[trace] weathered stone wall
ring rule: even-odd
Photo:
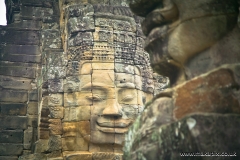
[[[59,26],[59,17],[58,2],[49,0],[43,1],[34,1],[26,0],[16,1],[6,0],[8,25],[4,27],[0,26],[0,98],[0,160],[18,159],[19,155],[34,153],[34,147],[39,135],[38,131],[40,127],[38,122],[42,104],[42,88],[46,79],[51,79],[46,76],[46,65],[44,53],[53,51],[62,52],[62,47]]]
[[[56,159],[121,159],[124,134],[131,123],[143,110],[144,104],[167,85],[167,79],[153,73],[149,65],[149,56],[143,49],[144,37],[140,28],[141,18],[134,16],[126,5],[126,1],[112,0],[83,0],[79,1],[73,0],[43,0],[39,1],[35,0],[6,0],[8,25],[0,28],[0,104],[0,160],[29,159],[33,160]],[[111,126],[110,131],[103,125],[100,132],[98,128],[97,120],[106,122]],[[88,82],[91,86],[87,94],[82,87]],[[119,113],[109,113],[113,106],[120,108]],[[95,81],[98,85],[100,82],[108,87],[99,90],[99,86],[94,86]],[[111,109],[103,110],[109,105]],[[106,134],[103,132],[112,132]],[[120,126],[127,125],[127,127]]]
[[[206,160],[216,159],[221,160],[229,159],[234,160],[240,159],[240,138],[239,134],[240,112],[240,46],[239,11],[238,0],[231,0],[227,1],[223,0],[159,0],[155,1],[143,0],[129,0],[129,4],[132,11],[136,14],[145,18],[142,24],[143,32],[147,36],[145,49],[150,53],[152,67],[160,74],[169,75],[171,86],[154,97],[142,113],[135,121],[133,125],[129,128],[124,149],[124,159],[129,160],[183,160],[187,159]]]

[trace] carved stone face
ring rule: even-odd
[[[95,143],[121,144],[124,140],[123,134],[127,132],[128,128],[133,121],[139,113],[143,108],[143,98],[142,91],[136,89],[136,85],[141,85],[139,81],[134,74],[122,73],[117,73],[113,70],[107,69],[101,69],[105,66],[110,69],[113,63],[90,63],[86,63],[81,66],[85,73],[91,73],[91,81],[87,80],[82,80],[80,92],[86,93],[84,97],[79,97],[83,101],[85,101],[91,104],[91,127],[90,142]],[[137,69],[137,68],[130,65],[127,67],[131,67]],[[138,82],[136,83],[135,78]],[[93,66],[95,67],[88,67]]]
[[[148,36],[146,43],[145,49],[150,53],[152,66],[159,72],[171,76],[171,71],[174,66],[181,67],[192,57],[210,47],[230,31],[236,25],[238,13],[238,7],[237,0],[224,1],[220,0],[199,0],[195,1],[189,0],[164,0],[156,1],[158,0],[149,1],[143,0],[135,1],[131,0],[130,5],[131,9],[137,14],[146,17],[142,24],[144,34]]]
[[[93,153],[100,152],[115,152],[117,147],[118,153],[122,152],[121,146],[124,142],[124,136],[129,127],[136,118],[143,110],[143,104],[152,99],[153,95],[158,93],[161,89],[161,87],[155,90],[154,87],[158,83],[150,68],[149,61],[149,56],[143,49],[144,35],[139,31],[140,20],[136,17],[131,16],[130,8],[117,6],[115,7],[102,5],[80,4],[78,5],[69,6],[66,12],[68,16],[66,23],[66,36],[65,38],[67,55],[68,59],[67,64],[67,76],[64,82],[63,88],[64,92],[64,109],[62,146],[64,146],[63,151],[88,151]],[[112,13],[105,12],[112,9]]]

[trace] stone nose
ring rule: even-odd
[[[119,104],[116,99],[108,99],[107,104],[104,110],[103,109],[102,115],[107,116],[115,116],[119,117],[122,116],[121,110],[121,106]]]

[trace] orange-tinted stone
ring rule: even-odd
[[[175,103],[174,116],[177,120],[189,114],[194,113],[200,112],[225,113],[240,113],[240,105],[237,99],[232,94],[234,88],[237,84],[234,79],[232,72],[228,69],[220,69],[203,76],[194,79],[176,88],[174,95]]]

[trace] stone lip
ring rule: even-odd
[[[102,127],[97,126],[97,129],[101,131],[101,132],[108,133],[115,133],[122,134],[127,132],[128,130],[128,128],[116,128]]]
[[[126,133],[130,124],[132,123],[132,120],[119,119],[115,119],[111,120],[103,118],[104,117],[99,117],[97,120],[97,126],[96,126],[98,130],[99,130],[106,133],[118,133],[123,134],[121,133]]]
[[[124,158],[134,160],[139,158],[151,160],[154,159],[169,159],[173,160],[178,159],[186,159],[186,156],[179,155],[184,152],[201,153],[223,153],[240,155],[240,149],[239,151],[240,142],[240,138],[238,134],[240,130],[238,126],[240,125],[240,115],[234,114],[227,114],[203,113],[201,114],[195,114],[189,115],[184,118],[172,123],[155,127],[151,130],[146,131],[146,136],[142,137],[143,132],[139,133],[138,130],[142,122],[137,121],[129,130],[124,150]],[[203,159],[199,156],[195,156],[196,159]],[[233,156],[232,159],[237,159],[237,157]]]
[[[132,122],[132,120],[118,119],[114,120],[116,119],[114,119],[110,121],[101,117],[97,120],[99,126],[106,127],[115,127],[124,128],[129,126]]]

